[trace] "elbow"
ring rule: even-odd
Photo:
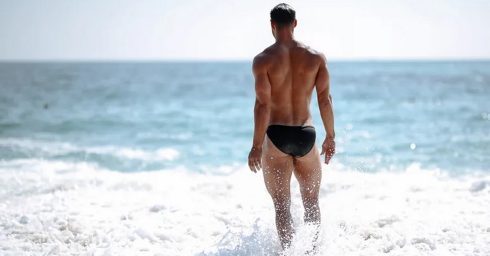
[[[255,106],[255,111],[257,112],[261,112],[266,111],[270,109],[270,103],[266,102],[262,102],[256,101]]]
[[[318,100],[318,105],[319,103],[320,107],[331,107],[332,105],[332,98],[330,94],[327,96],[323,97]]]

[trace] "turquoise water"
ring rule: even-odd
[[[251,144],[254,96],[253,79],[248,62],[181,62],[177,63],[0,63],[0,161],[4,163],[33,159],[40,159],[91,163],[106,169],[126,172],[183,168],[198,171],[213,170],[233,165],[244,165]],[[475,62],[331,62],[329,66],[331,75],[331,91],[334,102],[338,152],[334,160],[355,169],[372,172],[383,170],[404,168],[414,163],[427,168],[437,168],[453,173],[473,171],[490,172],[490,61]],[[315,99],[310,106],[318,133],[317,146],[321,143],[324,133]]]

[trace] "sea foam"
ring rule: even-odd
[[[265,189],[261,174],[253,174],[244,166],[223,167],[225,173],[197,173],[183,168],[148,172],[124,173],[107,170],[86,162],[71,162],[37,159],[4,161],[0,163],[0,255],[7,255],[190,255],[276,255],[281,253],[274,223],[272,203]],[[482,174],[453,177],[446,175],[444,171],[422,169],[416,165],[396,172],[365,173],[351,170],[335,162],[324,167],[320,204],[322,213],[322,222],[318,248],[320,255],[490,255],[490,176]],[[303,213],[297,181],[292,181],[292,212],[296,233],[291,246],[283,255],[302,255],[311,248],[312,230],[301,221]]]
[[[46,157],[54,157],[76,153],[88,155],[89,154],[112,156],[121,159],[138,160],[150,162],[169,161],[177,159],[180,154],[176,149],[170,148],[160,148],[153,150],[148,150],[130,147],[112,146],[79,146],[65,142],[49,142],[41,140],[22,139],[12,138],[4,138],[0,140],[0,147],[4,147],[13,150],[23,152],[31,156]]]

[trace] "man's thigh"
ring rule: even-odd
[[[267,135],[263,147],[262,162],[264,181],[267,189],[273,198],[275,200],[288,199],[290,195],[290,182],[292,174],[294,167],[293,162],[293,158],[279,150],[270,140]]]
[[[293,163],[294,165],[294,174],[297,179],[300,186],[301,192],[303,198],[308,197],[318,197],[322,175],[320,156],[317,148],[314,146],[310,152],[306,155],[302,157],[295,158]]]

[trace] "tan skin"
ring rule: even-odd
[[[266,134],[267,127],[272,124],[277,124],[297,126],[312,125],[312,119],[309,108],[312,92],[316,89],[321,117],[327,134],[322,145],[321,155],[325,154],[324,161],[327,165],[335,152],[335,143],[334,120],[331,95],[329,89],[329,76],[325,56],[295,40],[293,34],[297,23],[296,19],[291,25],[279,26],[271,21],[272,32],[276,42],[254,58],[253,65],[253,72],[255,79],[256,98],[254,112],[254,130],[253,145],[248,158],[249,167],[254,173],[262,168],[264,181],[267,189],[272,198],[275,209],[276,226],[283,249],[289,245],[293,234],[293,230],[290,209],[290,181],[293,173],[298,181],[305,211],[304,221],[320,225],[321,217],[318,201],[321,178],[321,167],[319,151],[316,147],[303,157],[295,157],[285,154],[275,147]]]

